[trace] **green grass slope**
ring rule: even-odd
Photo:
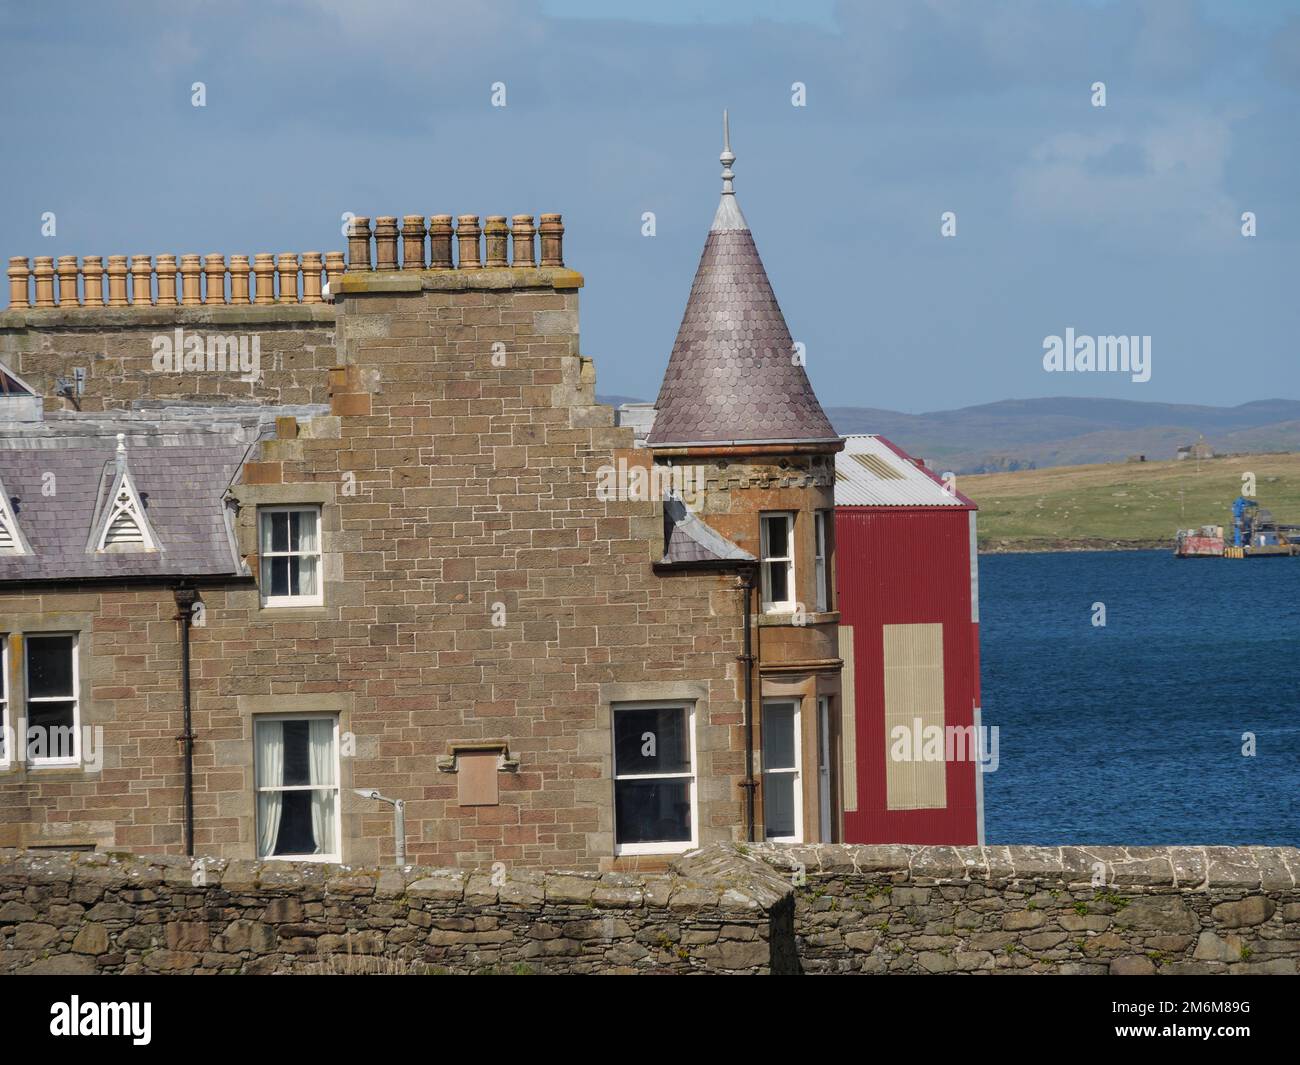
[[[1278,522],[1300,524],[1300,453],[1241,455],[1200,461],[1193,460],[1076,466],[957,477],[957,487],[979,505],[979,540],[983,550],[1048,550],[1052,549],[1163,546],[1172,547],[1175,529],[1210,524],[1231,525],[1231,501],[1242,493],[1243,473],[1255,474],[1256,497]]]

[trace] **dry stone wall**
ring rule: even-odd
[[[373,869],[216,859],[193,864],[180,857],[96,853],[0,851],[0,973],[659,973],[810,974],[1059,972],[1110,974],[1221,972],[1295,973],[1300,951],[1300,852],[1292,848],[966,848],[719,845],[682,857],[664,874],[550,872],[527,869]]]

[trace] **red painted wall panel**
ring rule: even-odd
[[[968,726],[974,723],[973,709],[979,705],[978,625],[971,620],[970,509],[955,507],[837,507],[836,512],[836,576],[842,623],[854,627],[858,810],[844,812],[845,842],[859,843],[976,844],[978,836],[976,782],[977,765],[972,761],[949,761],[946,769],[947,809],[890,811],[886,807],[885,763],[890,745],[884,726],[883,626],[890,624],[939,623],[943,625],[945,725]]]

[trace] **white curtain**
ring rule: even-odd
[[[298,594],[315,595],[317,591],[318,561],[314,554],[318,551],[318,515],[313,512],[302,511],[294,515],[298,532],[298,542],[292,547],[303,554],[299,559],[300,575],[300,587],[296,590]]]
[[[259,789],[263,787],[277,787],[283,784],[284,751],[283,744],[283,726],[279,721],[257,722],[255,729],[256,742],[256,783]],[[277,791],[267,792],[258,790],[259,825],[258,830],[258,854],[264,857],[274,854],[282,815],[282,793]]]
[[[312,824],[316,847],[316,854],[336,854],[335,813],[336,795],[334,765],[334,723],[332,719],[311,719],[309,727],[309,763],[312,803]]]

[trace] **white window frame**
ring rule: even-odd
[[[324,576],[323,553],[323,506],[319,504],[293,504],[289,505],[259,506],[257,510],[257,532],[259,583],[261,595],[261,605],[265,608],[316,606],[323,605]],[[275,551],[263,552],[263,522],[273,514],[312,513],[316,516],[317,526],[316,534],[317,546],[315,552],[293,551]],[[317,591],[310,595],[272,595],[268,594],[269,580],[268,559],[283,557],[316,558]]]
[[[765,613],[793,613],[796,609],[797,600],[795,581],[795,539],[796,511],[769,511],[760,513],[760,537],[761,549],[760,576],[762,608]],[[768,569],[770,563],[784,563],[787,568],[787,600],[772,601]],[[769,519],[785,518],[787,522],[787,542],[784,546],[785,554],[774,554],[769,535]]]
[[[831,607],[831,600],[828,564],[828,510],[820,509],[814,512],[814,548],[816,608],[818,612],[827,612]]]
[[[769,768],[767,764],[766,737],[766,719],[763,724],[762,759],[762,771],[764,790],[764,838],[766,842],[783,843],[802,843],[804,834],[803,823],[802,724],[802,698],[797,696],[765,697],[761,703],[765,715],[769,706],[780,705],[793,705],[793,719],[792,723],[794,747],[792,767]],[[766,790],[768,778],[772,775],[793,775],[793,817],[795,834],[791,836],[770,836],[767,831]]]
[[[614,852],[616,856],[631,855],[676,854],[694,849],[698,846],[699,832],[698,767],[696,741],[696,707],[692,700],[667,700],[620,703],[611,705],[610,733],[613,769],[613,822]],[[675,709],[683,711],[687,715],[690,771],[682,773],[622,773],[618,772],[615,719],[620,712],[644,709]],[[691,838],[686,841],[651,841],[623,844],[618,843],[618,780],[661,780],[678,779],[689,779],[690,820]]]
[[[818,814],[820,843],[832,843],[834,834],[833,827],[834,810],[832,778],[831,728],[830,695],[818,695],[817,700],[818,724]]]
[[[10,670],[9,661],[10,651],[9,634],[0,632],[0,744],[4,744],[0,755],[0,771],[10,768],[12,762],[11,739],[15,745],[18,737],[10,735],[10,716],[9,707],[12,701],[13,695],[10,679]]]
[[[317,862],[339,864],[342,860],[341,853],[343,844],[341,755],[340,746],[340,721],[338,713],[321,712],[253,714],[253,846],[257,861]],[[333,733],[335,782],[333,789],[335,794],[334,809],[336,852],[331,854],[293,855],[258,855],[260,832],[257,796],[264,791],[318,791],[326,789],[316,785],[285,785],[263,788],[258,786],[257,746],[256,729],[259,723],[320,720],[332,719]]]
[[[31,729],[30,721],[27,717],[27,704],[35,702],[72,702],[73,755],[66,758],[29,758],[26,763],[33,768],[79,767],[81,763],[81,712],[79,659],[80,643],[80,634],[76,632],[58,631],[41,631],[23,634],[22,643],[23,665],[23,715],[26,728]],[[31,640],[50,637],[72,637],[71,660],[71,697],[57,696],[32,697],[29,673]],[[28,750],[24,735],[24,751]]]

